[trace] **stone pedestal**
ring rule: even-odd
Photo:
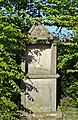
[[[29,96],[29,98],[26,94],[25,96],[25,92],[22,92],[22,103],[26,108],[30,110],[34,113],[50,113],[56,111],[56,92],[57,82],[56,78],[60,75],[56,74],[58,75],[46,75],[42,76],[38,75],[33,76],[35,75],[28,77],[31,78],[27,80],[26,83],[27,87],[28,87],[26,91],[28,92]]]
[[[22,85],[21,83],[22,88],[21,97],[21,103],[25,108],[33,113],[50,113],[54,111],[56,111],[57,92],[57,79],[59,76],[56,72],[56,45],[54,41],[53,42],[53,37],[46,29],[42,24],[36,24],[38,25],[34,25],[30,30],[31,35],[36,37],[38,40],[33,44],[27,44],[26,47],[25,56],[25,60],[21,63],[21,67],[22,71],[26,73],[27,79],[26,81],[22,80]],[[45,39],[42,38],[44,34],[45,38]],[[34,32],[38,31],[37,32],[37,33]],[[42,31],[42,35],[41,33]]]

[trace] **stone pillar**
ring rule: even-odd
[[[29,31],[31,31],[31,35],[35,34],[36,36],[37,37],[38,41],[33,44],[28,44],[26,45],[25,60],[21,65],[22,71],[26,72],[27,79],[26,81],[22,80],[22,84],[21,101],[22,105],[29,111],[30,111],[35,114],[47,113],[48,114],[53,112],[56,111],[56,105],[57,97],[56,93],[57,87],[56,89],[57,79],[59,76],[56,71],[56,45],[54,41],[53,42],[53,37],[47,32],[45,27],[43,25],[39,24],[39,25],[32,27],[34,28]],[[46,34],[50,35],[48,40],[47,37],[44,39],[42,39],[42,37],[44,34],[41,34],[40,32],[41,37],[41,39],[39,35],[39,40],[38,37],[38,35],[40,31],[41,28],[42,33],[45,33],[45,35],[46,37]],[[38,33],[38,34],[34,32],[35,31],[39,32]]]

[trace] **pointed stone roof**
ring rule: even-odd
[[[29,31],[29,34],[33,37],[38,40],[53,40],[53,36],[52,35],[43,24],[39,23],[35,23],[37,24],[33,25]]]

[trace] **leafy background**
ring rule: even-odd
[[[25,50],[25,46],[26,42],[30,41],[32,42],[31,36],[28,36],[28,31],[32,25],[36,22],[40,22],[44,24],[45,25],[53,26],[57,26],[59,30],[59,34],[64,26],[66,28],[69,30],[72,30],[73,35],[72,33],[70,40],[71,38],[73,40],[67,43],[61,42],[63,43],[58,46],[58,72],[60,75],[60,87],[59,102],[61,98],[61,100],[60,104],[63,108],[63,106],[67,106],[78,107],[78,97],[77,99],[78,93],[78,4],[77,0],[71,0],[73,1],[65,0],[33,0],[0,0],[0,115],[0,119],[3,120],[8,120],[13,119],[15,120],[20,119],[17,113],[16,112],[17,109],[20,109],[20,81],[22,78],[21,73],[20,75],[21,70],[20,65],[21,63],[21,59],[23,59],[23,54]]]

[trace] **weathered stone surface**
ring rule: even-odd
[[[51,66],[51,50],[49,45],[30,45],[26,48],[28,48],[28,57],[27,62],[28,60],[28,64],[29,70],[28,68],[28,73],[33,74],[31,73],[36,74],[50,74]]]
[[[30,109],[33,113],[40,112],[38,113],[43,113],[41,112],[45,113],[45,112],[49,113],[55,111],[56,111],[56,79],[51,79],[45,78],[47,79],[31,79],[26,81],[26,84],[27,82],[30,86],[30,87],[34,86],[33,87],[33,88],[34,89],[30,88],[30,90],[27,89],[27,91],[29,94],[33,99],[33,101],[29,100],[26,95],[25,97],[24,95],[24,98],[22,98],[22,103],[25,107],[26,104],[26,108]],[[24,94],[23,92],[22,95]]]
[[[21,63],[21,67],[22,71],[23,71],[30,74],[45,74],[43,75],[48,74],[56,74],[56,46],[53,46],[53,43],[51,47],[51,45],[38,45],[34,44],[36,45],[27,45],[26,48],[27,46],[26,52],[25,56],[26,54],[26,59]]]
[[[52,41],[53,42],[48,42],[52,40],[53,40],[53,36],[50,34],[48,32],[42,24],[37,24],[32,27],[29,32],[32,36],[34,36],[38,39],[40,40],[33,44],[27,44],[26,47],[25,54],[25,58],[23,62],[21,64],[21,68],[23,72],[25,72],[28,78],[27,81],[25,81],[22,80],[21,88],[22,86],[21,99],[21,104],[25,107],[28,112],[36,114],[36,113],[40,114],[41,113],[49,114],[56,110],[57,93],[56,89],[57,83],[57,79],[59,76],[56,71],[56,44]],[[43,40],[44,37],[46,41],[47,40],[49,41],[47,42],[42,42]]]
[[[35,23],[37,24],[33,25],[29,31],[29,32],[34,38],[35,36],[37,40],[44,40],[42,39],[47,40],[45,39],[53,40],[53,37],[43,24],[39,23]]]

